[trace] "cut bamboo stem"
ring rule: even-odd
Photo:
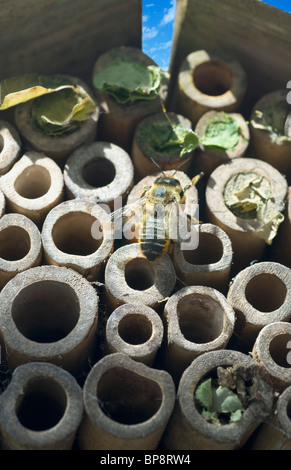
[[[77,431],[82,419],[83,411],[82,390],[73,377],[66,371],[54,365],[35,362],[18,367],[14,372],[10,383],[0,398],[0,440],[3,450],[71,450],[74,442]]]
[[[124,150],[116,145],[105,142],[96,142],[84,145],[75,150],[67,160],[64,171],[64,180],[66,187],[68,198],[86,198],[98,203],[106,204],[111,210],[114,209],[114,201],[118,199],[123,203],[133,185],[134,171],[132,160]]]
[[[113,250],[114,241],[113,236],[113,230],[110,218],[103,208],[93,202],[81,199],[75,199],[70,201],[66,201],[60,204],[50,211],[45,220],[42,231],[42,240],[44,252],[44,258],[46,263],[58,266],[63,266],[73,269],[81,274],[90,281],[103,279],[105,265],[109,257]]]
[[[248,147],[250,138],[249,127],[242,115],[237,113],[229,113],[229,115],[239,123],[240,129],[240,134],[238,144],[232,149],[227,150],[213,146],[205,146],[200,142],[195,155],[195,167],[197,171],[202,172],[207,176],[208,176],[221,164],[229,163],[231,160],[244,157]],[[218,117],[223,113],[211,110],[202,115],[195,127],[195,132],[200,139],[205,134],[209,121],[213,118]]]
[[[235,60],[203,50],[198,50],[189,54],[184,60],[179,70],[177,96],[175,108],[178,113],[180,113],[190,119],[194,126],[203,114],[210,110],[230,112],[237,111],[241,105],[245,95],[247,82],[246,74],[241,65]]]
[[[180,381],[178,391],[178,400],[175,408],[163,437],[163,447],[168,450],[233,450],[242,448],[245,443],[259,425],[271,415],[273,402],[273,390],[271,385],[265,377],[263,369],[250,357],[237,351],[229,350],[207,352],[195,359],[185,371]],[[250,371],[259,381],[259,392],[260,398],[251,400],[243,412],[239,421],[219,425],[207,421],[201,414],[195,403],[194,396],[196,388],[203,379],[214,373],[219,368],[238,367],[243,371]]]
[[[291,317],[291,282],[290,269],[278,263],[270,262],[261,262],[253,265],[241,271],[234,279],[230,287],[227,298],[236,313],[237,319],[235,327],[236,339],[237,347],[246,350],[251,350],[259,333],[263,327],[274,322],[283,321],[289,321]]]
[[[233,309],[222,294],[213,288],[202,286],[193,286],[183,288],[171,296],[165,306],[163,316],[165,321],[167,334],[167,343],[165,348],[163,364],[166,370],[178,381],[185,370],[196,357],[209,351],[221,349],[226,347],[233,333],[235,320]]]
[[[127,105],[120,104],[112,97],[107,93],[100,91],[95,88],[96,97],[104,112],[100,116],[98,131],[98,140],[114,143],[129,152],[131,151],[132,142],[135,129],[137,125],[144,117],[161,111],[162,107],[161,102],[166,100],[168,87],[167,79],[163,79],[159,94],[155,99]],[[157,66],[157,64],[139,48],[124,46],[120,46],[105,52],[97,60],[93,68],[93,82],[96,74],[104,69],[110,62],[119,57],[125,57],[145,66]]]
[[[212,224],[202,224],[198,228],[198,245],[196,249],[190,250],[181,248],[180,244],[175,244],[173,255],[173,260],[178,279],[188,286],[193,285],[208,286],[216,289],[226,294],[228,287],[229,278],[232,262],[233,255],[231,242],[227,234],[220,228]]]
[[[97,129],[99,117],[99,106],[96,102],[96,106],[91,116],[80,124],[80,127],[72,132],[56,136],[45,135],[37,126],[34,122],[31,115],[31,109],[34,99],[28,101],[15,107],[15,124],[21,136],[31,149],[45,154],[57,162],[62,167],[71,153],[82,144],[95,141],[97,136]],[[68,84],[81,85],[94,101],[94,94],[83,81],[75,77],[67,76],[68,80]]]
[[[50,266],[32,268],[17,275],[5,286],[1,292],[0,335],[5,346],[9,368],[13,371],[17,366],[30,362],[50,362],[72,372],[77,373],[83,368],[87,367],[89,359],[95,351],[95,338],[98,319],[98,297],[94,289],[89,282],[72,270],[60,267]]]
[[[175,286],[176,280],[176,274],[170,257],[166,254],[158,258],[154,261],[148,261],[141,251],[139,243],[131,243],[116,250],[112,255],[108,261],[105,270],[105,278],[106,296],[108,308],[112,311],[121,305],[127,303],[133,303],[145,305],[155,309],[164,300],[171,294]]]
[[[250,450],[291,450],[291,422],[290,418],[291,400],[291,387],[289,386],[278,398],[274,411],[271,417],[267,422],[262,424],[251,443]]]
[[[10,212],[14,212],[22,214],[28,217],[39,227],[40,227],[49,211],[63,200],[63,193],[64,185],[62,173],[58,165],[44,154],[32,151],[27,151],[14,165],[9,172],[2,176],[0,182],[0,186],[5,196],[7,209]]]
[[[28,218],[20,214],[5,214],[0,221],[0,290],[18,273],[39,265],[42,259],[42,249],[41,236],[39,231],[35,224]]]
[[[22,145],[20,137],[17,131],[12,124],[4,120],[0,120],[0,175],[7,173],[20,156],[21,147]]]
[[[145,117],[136,127],[134,135],[132,149],[131,153],[136,173],[136,179],[140,179],[145,177],[150,174],[156,173],[157,169],[157,164],[163,171],[167,171],[175,169],[179,167],[186,173],[190,168],[194,151],[187,153],[181,157],[180,151],[172,152],[168,151],[163,152],[155,149],[151,141],[145,140],[143,135],[148,126],[156,126],[158,130],[164,123],[170,127],[170,123],[176,125],[180,125],[187,129],[191,130],[192,126],[190,120],[181,115],[170,112],[166,114],[161,112]],[[156,164],[151,160],[153,159],[156,163]]]
[[[264,326],[257,337],[252,352],[253,358],[261,365],[262,365],[272,378],[274,388],[281,392],[286,388],[291,385],[291,359],[289,359],[291,355],[291,324],[287,322],[273,322],[268,325]]]
[[[81,449],[88,450],[153,450],[157,448],[160,440],[170,417],[175,403],[175,388],[172,379],[165,371],[152,369],[144,364],[135,361],[123,354],[116,353],[101,359],[91,370],[86,380],[83,390],[83,395],[85,410],[85,415],[79,432],[79,442]]]
[[[107,320],[106,327],[106,340],[107,350],[109,354],[119,352],[127,355],[133,359],[146,365],[151,366],[153,363],[162,343],[164,330],[162,321],[158,314],[152,309],[144,305],[130,304],[124,304],[114,310]]]
[[[235,273],[249,265],[253,260],[261,260],[267,245],[266,241],[254,233],[258,226],[258,219],[245,218],[237,217],[226,205],[224,199],[224,191],[227,183],[231,177],[248,172],[253,172],[260,177],[264,177],[270,183],[273,199],[276,205],[278,212],[283,211],[287,195],[288,188],[286,179],[277,170],[267,163],[257,159],[249,158],[238,158],[227,164],[220,165],[211,174],[207,184],[206,193],[206,217],[207,221],[222,228],[227,233],[231,240],[233,249],[233,253],[234,269]]]

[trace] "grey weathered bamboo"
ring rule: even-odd
[[[135,361],[123,354],[116,353],[107,356],[94,365],[87,377],[83,390],[85,413],[80,429],[78,441],[82,450],[153,450],[157,448],[160,440],[170,417],[175,403],[175,388],[171,376],[163,370],[157,370]]]
[[[106,322],[106,329],[105,333],[106,341],[106,351],[110,354],[118,352],[125,354],[137,361],[145,364],[151,366],[153,363],[162,343],[164,331],[163,323],[159,315],[151,308],[147,306],[138,304],[124,304],[113,311]]]
[[[173,108],[179,113],[190,119],[194,127],[202,115],[211,110],[230,112],[237,111],[241,105],[245,95],[247,84],[247,76],[242,66],[235,58],[219,53],[215,53],[203,49],[191,51],[184,59],[179,69],[177,81],[176,100]]]
[[[219,227],[212,224],[202,223],[198,228],[198,244],[197,248],[192,250],[182,250],[180,244],[176,243],[173,253],[173,260],[178,279],[188,286],[193,285],[203,285],[217,289],[225,294],[227,293],[230,273],[233,255],[231,242],[227,234]]]
[[[108,258],[113,251],[114,235],[110,218],[105,210],[94,202],[81,198],[63,202],[50,211],[44,222],[42,232],[42,240],[44,252],[44,258],[46,263],[58,266],[63,266],[73,269],[81,274],[90,281],[103,279],[104,269]]]
[[[251,357],[237,351],[225,350],[207,352],[195,359],[185,371],[179,383],[177,401],[175,408],[163,437],[163,447],[168,450],[233,450],[242,448],[245,443],[261,422],[265,421],[271,414],[273,402],[273,388],[265,377],[263,370]],[[243,412],[240,420],[232,423],[219,425],[208,422],[200,413],[195,404],[194,395],[196,388],[202,379],[209,377],[218,367],[231,368],[240,367],[245,371],[250,370],[251,374],[257,375],[258,383],[257,390],[260,398],[251,400]]]
[[[30,362],[49,362],[75,373],[86,367],[96,347],[96,332],[98,320],[98,305],[99,299],[94,289],[88,281],[74,271],[63,267],[51,266],[39,266],[18,274],[4,287],[0,294],[1,309],[0,314],[0,332],[1,340],[5,345],[9,369],[14,370],[17,366]]]
[[[252,357],[270,374],[275,389],[281,392],[291,384],[291,323],[282,321],[284,322],[273,322],[263,327],[256,339],[252,352]]]
[[[233,258],[235,271],[237,272],[247,266],[254,260],[261,260],[267,245],[266,241],[253,233],[257,227],[257,219],[244,218],[238,217],[226,206],[224,199],[224,190],[226,185],[230,178],[241,173],[249,172],[253,172],[263,177],[270,183],[273,199],[276,205],[278,212],[283,211],[287,196],[288,187],[287,182],[283,175],[273,167],[267,163],[257,159],[251,158],[238,158],[227,164],[223,164],[216,168],[211,174],[206,187],[206,221],[219,226],[228,234],[231,240],[234,254]]]
[[[242,115],[238,113],[227,113],[239,123],[240,127],[240,134],[238,144],[232,149],[224,149],[213,146],[205,146],[200,142],[195,155],[195,167],[198,171],[202,171],[206,176],[209,176],[215,168],[221,164],[229,163],[232,159],[244,157],[248,147],[250,138],[249,128],[247,123]],[[215,117],[219,117],[221,112],[210,110],[201,116],[195,127],[195,132],[200,139],[204,135],[208,125],[209,120]]]
[[[28,151],[16,162],[9,172],[2,176],[0,182],[0,186],[6,198],[6,207],[8,211],[23,214],[32,220],[36,225],[40,227],[49,211],[63,200],[64,194],[64,185],[62,172],[58,165],[51,159],[42,153],[32,151]]]
[[[278,263],[270,262],[261,262],[253,265],[239,272],[230,286],[227,298],[234,310],[237,318],[235,328],[237,343],[241,347],[251,350],[258,335],[263,327],[274,322],[283,321],[289,322],[291,315],[291,270],[285,266]]]
[[[9,122],[5,120],[0,120],[0,176],[8,172],[19,157],[20,155],[22,144],[20,137],[15,127]]]
[[[234,312],[224,296],[218,291],[212,288],[204,286],[193,286],[186,287],[173,294],[167,302],[164,309],[163,315],[167,337],[163,357],[163,365],[171,374],[178,382],[182,374],[195,358],[209,351],[217,350],[225,348],[232,336],[234,328],[235,320]]]
[[[172,261],[168,253],[152,262],[148,261],[142,253],[139,243],[131,243],[116,250],[109,259],[106,265],[105,275],[106,300],[108,308],[112,311],[121,305],[127,303],[134,303],[146,305],[152,308],[157,308],[161,302],[171,295],[176,283],[176,276]]]
[[[29,219],[25,216],[20,214],[5,214],[0,220],[0,289],[4,288],[4,285],[18,273],[39,265],[42,260],[42,246],[40,233],[36,225]]]
[[[101,105],[103,111],[101,114],[98,129],[99,140],[115,143],[130,152],[131,148],[134,132],[137,125],[145,116],[156,113],[161,111],[161,100],[165,101],[168,92],[167,79],[163,79],[158,96],[153,100],[149,100],[145,102],[139,102],[124,106],[116,101],[106,92],[100,91],[95,88],[95,93],[98,101]],[[93,76],[99,72],[113,60],[117,57],[124,56],[141,64],[147,66],[157,65],[152,59],[139,48],[122,45],[111,50],[107,48],[105,52],[97,58],[93,68]]]
[[[52,364],[34,362],[20,366],[13,373],[11,382],[0,397],[0,444],[2,449],[9,450],[71,450],[74,442],[77,431],[82,419],[83,411],[82,390],[73,376],[63,369]]]
[[[284,264],[289,267],[291,267],[291,249],[290,245],[291,233],[291,188],[289,185],[287,196],[286,207],[284,213],[284,220],[276,237],[273,244],[270,254],[271,260]]]
[[[291,385],[279,396],[273,412],[269,420],[262,424],[262,425],[252,441],[251,440],[250,450],[291,450],[291,422],[290,417],[291,395]]]
[[[111,143],[98,141],[90,144],[84,144],[74,151],[67,160],[64,170],[64,180],[66,187],[68,198],[78,198],[82,197],[97,202],[108,205],[112,211],[114,208],[114,201],[120,199],[119,203],[123,203],[133,185],[134,169],[132,161],[129,155],[120,147]]]

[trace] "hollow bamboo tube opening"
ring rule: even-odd
[[[85,416],[81,425],[79,441],[81,448],[86,450],[101,449],[119,450],[124,449],[156,449],[158,444],[173,409],[175,397],[173,381],[166,372],[152,369],[145,365],[135,361],[123,354],[116,353],[107,356],[97,363],[90,372],[86,380],[83,391],[85,410]]]
[[[127,152],[118,146],[111,143],[98,141],[90,144],[85,144],[74,151],[67,160],[64,170],[64,179],[68,197],[71,198],[84,198],[92,200],[94,202],[100,202],[109,206],[112,211],[117,201],[122,203],[133,185],[134,170],[132,161]]]
[[[0,439],[3,449],[10,450],[68,450],[72,448],[76,433],[82,418],[83,411],[82,394],[81,389],[74,378],[67,372],[52,364],[35,362],[17,367],[13,374],[11,382],[0,398],[0,408],[1,412],[0,423]]]
[[[247,79],[245,72],[239,63],[229,58],[210,53],[204,50],[199,50],[189,54],[185,59],[181,65],[178,76],[178,83],[177,96],[175,106],[175,110],[190,119],[194,126],[202,115],[211,110],[230,112],[237,110],[240,106],[245,95]]]
[[[144,363],[148,365],[152,364],[161,345],[163,337],[163,324],[158,314],[152,309],[146,306],[134,304],[124,304],[119,307],[110,315],[106,324],[106,337],[107,349],[109,353],[113,353],[118,352],[126,354],[133,359]]]
[[[291,385],[280,394],[271,417],[271,418],[259,428],[250,442],[249,450],[291,450]]]
[[[169,450],[233,450],[242,448],[259,424],[267,419],[271,415],[273,402],[273,389],[262,368],[249,356],[240,352],[226,349],[219,351],[210,351],[197,357],[184,372],[179,383],[177,399],[177,403],[162,440],[163,448]],[[217,376],[218,368],[225,369],[232,373],[237,373],[250,378],[250,383],[244,378],[246,387],[256,382],[256,389],[260,396],[259,400],[250,400],[244,409],[241,418],[237,421],[218,425],[204,418],[194,398],[197,387],[205,380]]]
[[[113,249],[113,232],[110,218],[103,208],[92,202],[78,199],[70,201],[66,201],[60,204],[49,213],[44,222],[42,233],[42,237],[45,259],[47,263],[72,268],[84,276],[89,280],[102,279],[105,264],[109,256]]]
[[[275,388],[280,391],[282,391],[286,388],[291,385],[291,324],[287,322],[274,322],[262,328],[256,339],[252,352],[253,358],[264,367],[271,377]]]
[[[170,297],[165,306],[164,315],[167,326],[167,343],[164,354],[164,363],[166,368],[173,376],[175,380],[179,378],[184,371],[196,357],[208,351],[225,348],[232,335],[235,321],[234,313],[231,307],[221,293],[210,287],[198,286],[192,286],[182,289]]]
[[[182,249],[179,244],[175,244],[173,258],[174,264],[178,278],[187,285],[203,285],[217,289],[224,293],[227,291],[232,259],[232,247],[231,242],[227,234],[220,228],[212,224],[200,224],[198,231],[198,244],[196,249]]]
[[[40,264],[42,256],[42,251],[41,236],[39,231],[35,224],[29,219],[23,215],[19,214],[6,214],[0,221],[0,289],[2,289],[6,283],[18,273],[38,265]]]
[[[236,330],[237,346],[244,348],[252,348],[257,337],[262,328],[271,323],[279,321],[289,321],[291,313],[291,280],[288,268],[278,263],[270,262],[263,262],[252,265],[240,272],[234,279],[230,287],[227,298],[237,315]]]
[[[95,333],[97,328],[98,298],[93,287],[83,278],[75,272],[62,267],[48,266],[43,266],[29,269],[15,276],[4,288],[1,293],[2,308],[0,318],[0,333],[6,348],[8,364],[11,370],[26,362],[37,361],[51,362],[75,373],[86,366],[89,358],[94,352]]]
[[[6,198],[8,212],[20,213],[31,219],[38,227],[42,226],[44,220],[49,211],[63,200],[63,189],[64,185],[62,172],[57,164],[52,160],[43,154],[31,150],[22,156],[20,160],[16,162],[9,172],[2,176],[0,186]]]
[[[116,250],[111,256],[107,263],[105,270],[105,276],[106,296],[109,308],[113,310],[123,304],[130,303],[136,303],[154,308],[158,306],[160,302],[170,295],[175,286],[176,276],[172,262],[169,256],[166,254],[154,261],[150,261],[144,256],[138,243],[133,243],[124,246]]]

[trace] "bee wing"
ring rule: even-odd
[[[109,216],[112,222],[115,224],[119,223],[125,219],[131,216],[142,206],[143,206],[147,198],[145,194],[142,198],[140,198],[136,201],[130,204],[128,204],[110,213]]]

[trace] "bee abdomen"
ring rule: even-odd
[[[141,239],[139,242],[143,253],[149,261],[153,261],[161,256],[168,251],[169,243],[170,245],[170,240],[165,240],[167,239],[161,240],[154,239],[150,240],[149,239],[143,240]]]

